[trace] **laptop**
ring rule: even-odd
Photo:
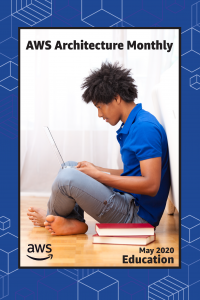
[[[56,157],[57,157],[62,169],[69,168],[75,168],[76,170],[76,166],[66,166],[63,159],[57,146],[50,130],[49,127],[45,126],[44,125],[44,129],[50,143],[52,147],[53,148],[56,155]],[[109,174],[111,173],[107,172],[101,171],[104,173]]]
[[[52,147],[53,148],[56,155],[56,157],[57,157],[62,169],[67,168],[76,168],[76,166],[65,166],[65,163],[55,142],[55,140],[54,140],[51,132],[49,128],[50,127],[44,126],[44,129],[48,139]]]

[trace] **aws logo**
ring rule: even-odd
[[[46,244],[48,245],[42,244],[44,245],[38,244],[40,245],[32,244],[28,244],[28,249],[26,250],[30,253],[43,253],[44,251],[47,253],[53,252],[52,251],[51,247],[50,249],[51,244]],[[51,259],[53,258],[53,254],[48,254],[48,256],[43,258],[38,258],[27,255],[30,259],[37,260],[45,260],[50,258]],[[49,250],[47,252],[47,250],[45,251],[45,248]]]

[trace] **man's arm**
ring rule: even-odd
[[[131,193],[147,195],[154,197],[157,193],[159,189],[160,185],[161,177],[161,156],[156,158],[149,159],[141,161],[140,162],[141,176],[121,176],[119,177],[115,176],[111,176],[107,174],[103,173],[98,175],[97,180],[107,185],[120,190]]]
[[[84,164],[78,169],[82,172],[92,177],[102,183],[117,189],[122,190],[126,192],[138,194],[148,195],[154,197],[157,193],[159,189],[161,180],[161,157],[152,158],[140,161],[141,176],[121,176],[111,175],[101,172],[97,168],[93,166],[89,163]]]

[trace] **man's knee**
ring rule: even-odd
[[[78,179],[80,171],[77,170],[72,168],[64,168],[66,169],[61,169],[58,174],[56,178],[53,183],[52,187],[52,191],[53,193],[58,191],[62,189],[62,187],[67,187],[71,185],[76,185],[76,182]]]

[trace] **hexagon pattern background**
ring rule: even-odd
[[[152,299],[156,300],[165,299],[193,300],[197,299],[200,292],[200,229],[199,178],[200,160],[199,156],[200,144],[199,132],[200,124],[200,1],[180,0],[74,0],[0,0],[0,109],[1,169],[0,236],[0,299],[114,299]],[[181,27],[181,76],[182,80],[181,91],[181,128],[182,165],[181,169],[182,187],[182,215],[181,228],[182,234],[181,269],[99,269],[28,269],[18,270],[18,203],[18,133],[19,129],[18,110],[19,105],[18,92],[18,27],[39,27],[45,27]]]

